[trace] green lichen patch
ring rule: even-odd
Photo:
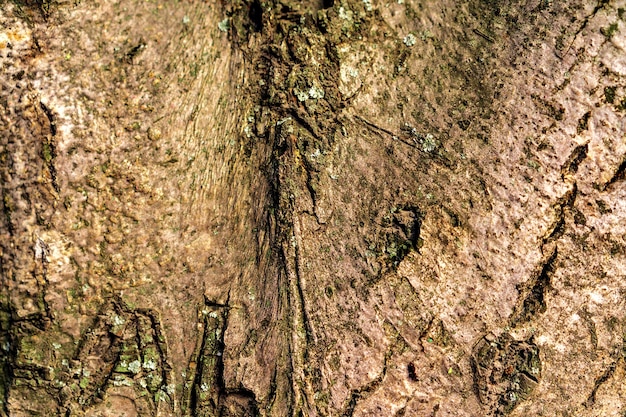
[[[619,23],[615,22],[606,27],[601,28],[600,30],[603,35],[609,39],[613,37],[617,32],[619,28],[618,24]]]
[[[604,98],[606,102],[612,104],[615,102],[617,86],[607,86],[605,87],[604,88]]]

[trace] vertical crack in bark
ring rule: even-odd
[[[561,168],[561,173],[562,179],[566,179],[570,175],[575,174],[578,170],[580,164],[587,156],[589,147],[587,143],[582,145],[579,145],[573,150],[568,158]]]
[[[299,242],[301,238],[294,207],[289,194],[285,200],[284,192],[291,193],[290,189],[280,189],[281,197],[281,205],[278,210],[282,213],[281,232],[281,266],[282,272],[286,278],[287,302],[291,319],[290,353],[292,365],[294,404],[293,416],[299,413],[309,413],[310,402],[308,398],[306,386],[308,382],[305,373],[305,366],[311,332],[306,310],[299,263]],[[278,184],[284,184],[285,180],[289,178],[289,174],[283,172],[282,180]],[[285,167],[288,172],[293,167]]]
[[[201,336],[198,341],[196,352],[193,356],[187,371],[187,380],[184,388],[182,410],[183,414],[195,417],[243,416],[256,416],[258,412],[258,404],[254,392],[242,387],[226,387],[224,380],[224,364],[223,355],[225,347],[224,342],[224,335],[227,329],[230,295],[227,301],[223,304],[206,299],[204,305],[198,313],[202,327]]]
[[[223,347],[223,333],[227,309],[207,303],[200,313],[204,316],[204,327],[199,354],[196,361],[197,366],[193,383],[190,394],[190,410],[192,416],[202,416],[213,417],[219,415],[220,396],[223,395],[223,361],[222,357]]]
[[[172,368],[170,364],[167,345],[161,326],[161,321],[158,315],[154,310],[148,309],[137,309],[133,311],[136,327],[136,345],[139,350],[139,354],[148,391],[154,396],[159,396],[166,394],[171,410],[177,410],[177,402],[175,397],[168,386],[173,382],[172,372]],[[158,409],[160,402],[155,403],[155,409]],[[166,391],[161,391],[164,386]]]
[[[53,316],[49,305],[46,298],[49,285],[48,276],[47,277],[49,259],[48,261],[49,247],[41,238],[37,238],[34,250],[34,256],[36,261],[35,268],[35,273],[40,290],[39,291],[39,301],[41,308],[43,311],[43,319],[51,323],[53,319]]]
[[[598,349],[598,341],[597,332],[595,324],[592,319],[592,316],[586,308],[582,308],[579,312],[579,314],[586,326],[589,332],[590,342],[592,346],[594,351]]]
[[[560,238],[565,233],[566,222],[565,215],[567,210],[572,210],[573,207],[578,194],[577,182],[573,182],[570,189],[561,197],[557,201],[553,206],[553,209],[556,213],[556,220],[548,229],[548,231],[542,239],[542,252],[554,242]]]
[[[313,175],[315,171],[312,165],[306,157],[302,157],[302,162],[306,177],[306,187],[309,193],[311,199],[312,205],[312,213],[309,213],[314,216],[318,224],[321,225],[320,219],[318,215],[318,211],[317,192],[314,184],[314,180]],[[308,210],[303,211],[308,213]]]
[[[43,138],[42,151],[42,157],[49,172],[52,185],[55,191],[59,194],[60,188],[58,184],[56,167],[54,161],[57,155],[55,138],[57,133],[56,119],[51,109],[42,102],[40,101],[40,107],[44,114],[47,121],[49,134]]]
[[[333,131],[340,125],[338,111],[345,107],[346,98],[339,93],[339,56],[333,35],[324,31],[304,13],[290,8],[290,2],[282,2],[264,10],[263,33],[272,44],[261,54],[265,84],[263,102],[271,111],[276,121],[270,129],[269,139],[273,149],[271,164],[275,167],[268,181],[272,184],[273,204],[270,209],[274,212],[276,227],[275,242],[279,249],[280,282],[284,282],[290,325],[291,380],[294,397],[292,415],[312,415],[321,412],[314,400],[313,378],[309,369],[317,365],[310,355],[316,337],[307,296],[311,290],[307,288],[306,275],[303,266],[305,251],[301,240],[310,238],[298,216],[311,210],[318,224],[322,223],[318,210],[320,201],[315,187],[318,173],[317,161],[307,160],[307,151],[324,153],[333,151]],[[422,215],[416,207],[403,206],[383,238],[385,246],[380,252],[394,269],[409,251],[418,247]],[[365,387],[353,390],[346,411],[352,406],[351,416],[358,399],[381,383],[384,373]],[[307,56],[321,52],[326,62],[322,65],[312,64]],[[393,138],[415,149],[420,149],[416,143],[387,131]],[[358,116],[358,121],[379,134],[386,131]],[[337,27],[342,25],[340,18],[333,14]],[[311,204],[301,196],[304,192],[309,194]],[[326,15],[325,24],[330,23]],[[386,372],[387,357],[384,366]]]
[[[10,389],[14,378],[14,366],[17,354],[17,341],[14,334],[14,324],[12,319],[11,306],[6,304],[5,297],[5,293],[6,287],[3,279],[1,282],[3,287],[2,294],[3,299],[0,303],[0,348],[2,353],[0,355],[0,399],[1,403],[0,410],[1,415],[9,416],[8,402]],[[4,275],[4,269],[2,263],[2,257],[0,257],[0,272]]]
[[[591,393],[587,399],[584,403],[584,406],[588,408],[594,405],[596,400],[596,396],[599,389],[602,385],[612,377],[615,372],[617,366],[617,362],[613,362],[615,363],[610,364],[608,368],[604,371],[602,375],[596,379],[594,383],[594,387]]]
[[[545,312],[546,308],[545,299],[545,291],[550,287],[550,277],[555,269],[555,264],[558,254],[557,248],[555,246],[550,256],[545,259],[540,270],[529,282],[525,284],[527,290],[521,290],[523,301],[519,302],[515,310],[510,319],[509,326],[514,327],[525,323],[533,319],[537,314]]]

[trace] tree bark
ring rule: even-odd
[[[625,199],[626,137],[625,1],[410,0],[348,0],[118,1],[6,0],[0,3],[0,181],[3,214],[0,218],[0,414],[10,416],[428,416],[623,415],[626,411]]]

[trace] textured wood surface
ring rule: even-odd
[[[624,300],[626,125],[626,4],[622,1],[522,1],[235,0],[230,2],[107,0],[89,2],[8,0],[0,3],[0,267],[0,413],[9,416],[527,416],[620,416],[626,412],[626,307]]]

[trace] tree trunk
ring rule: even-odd
[[[3,214],[0,218],[0,415],[15,416],[617,416],[626,413],[625,201],[626,197],[626,1],[411,0],[236,0],[219,2],[135,0],[0,0],[0,181]]]

